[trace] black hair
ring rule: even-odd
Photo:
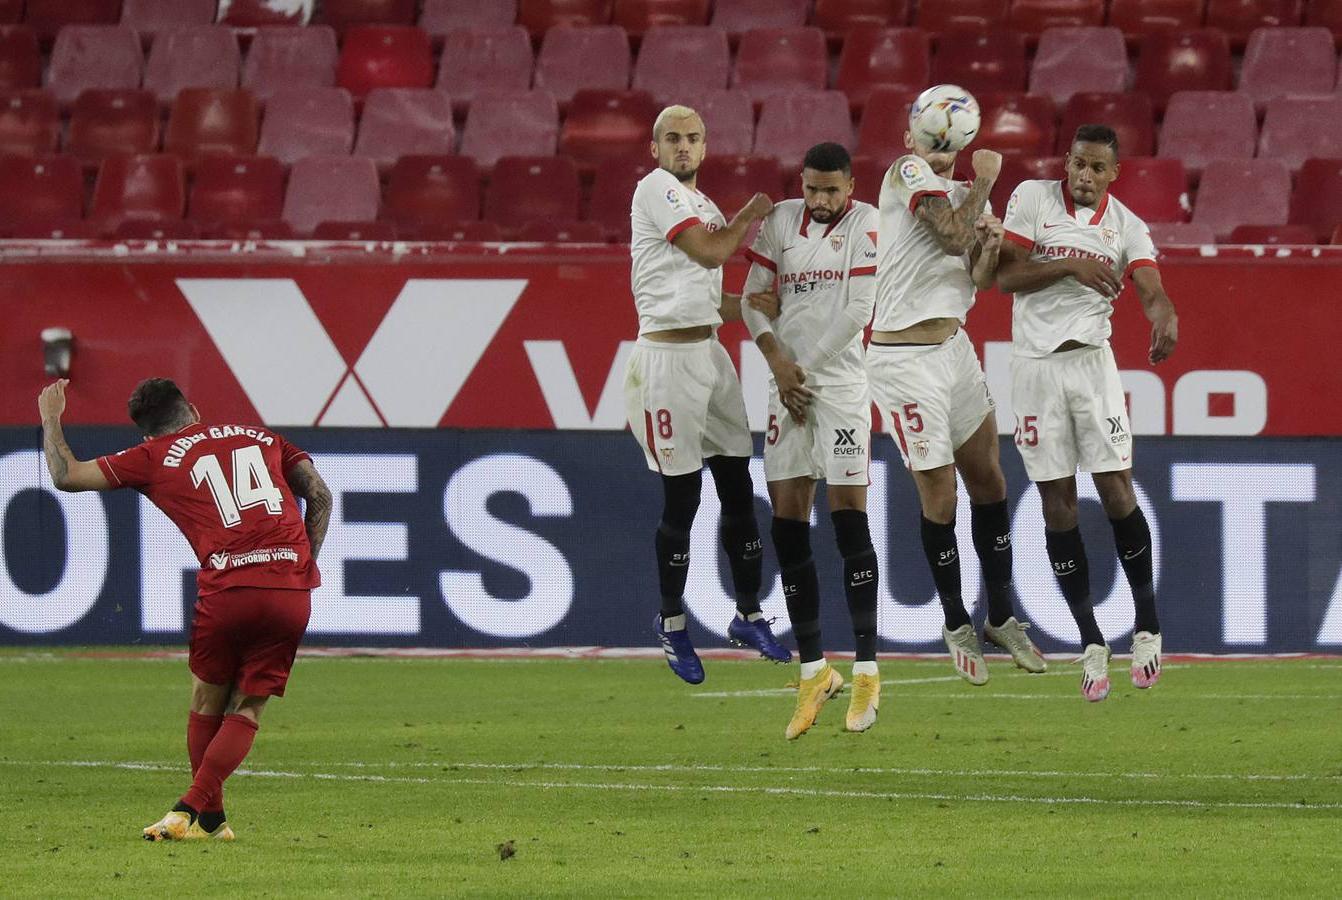
[[[803,160],[803,168],[808,168],[821,172],[833,172],[840,171],[847,175],[851,175],[851,157],[847,150],[840,144],[831,142],[826,142],[815,145],[808,150]]]
[[[1116,161],[1119,155],[1119,142],[1117,133],[1109,126],[1098,124],[1083,124],[1076,131],[1072,143],[1094,143],[1108,145],[1113,153]]]
[[[188,402],[178,386],[172,380],[164,378],[152,378],[139,382],[128,401],[129,415],[142,432],[151,436],[157,436],[171,432],[190,420],[191,412]]]

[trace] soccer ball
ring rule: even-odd
[[[911,108],[909,126],[911,132],[918,143],[938,152],[949,152],[961,150],[971,142],[978,132],[980,125],[980,110],[977,102],[971,94],[959,86],[944,84],[927,89],[919,95]]]

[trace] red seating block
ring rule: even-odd
[[[67,150],[86,165],[96,166],[109,156],[151,154],[157,150],[160,136],[159,113],[156,99],[151,92],[140,90],[107,90],[95,89],[80,93],[72,109]]]
[[[788,28],[801,26],[806,22],[810,4],[808,0],[716,0],[710,24],[723,28],[733,41],[740,39],[745,32],[757,29]]]
[[[879,85],[905,90],[921,91],[930,82],[930,42],[928,34],[922,30],[901,28],[881,29],[870,28],[855,30],[849,34],[840,53],[834,87],[848,95],[852,107],[859,109],[864,105],[873,87]]]
[[[1298,25],[1301,19],[1302,0],[1209,0],[1206,15],[1206,26],[1221,29],[1227,33],[1234,49],[1242,48],[1254,29]]]
[[[170,113],[163,148],[189,162],[208,155],[250,156],[256,149],[259,129],[259,106],[248,91],[189,88],[181,91]]]
[[[556,26],[571,27],[584,27],[604,25],[610,21],[612,6],[611,0],[521,0],[516,22],[524,27],[538,40]]]
[[[879,202],[879,195],[882,181],[893,160],[869,155],[852,156],[852,171],[854,182],[854,199],[876,206]]]
[[[110,156],[101,165],[95,185],[89,218],[108,231],[115,230],[125,219],[146,219],[156,221],[181,219],[185,208],[185,177],[181,160],[171,155]]]
[[[349,153],[354,139],[354,107],[349,93],[341,88],[300,88],[276,91],[270,98],[261,130],[258,155],[274,157],[287,166],[309,156],[336,156]]]
[[[1150,236],[1158,248],[1173,246],[1200,246],[1215,243],[1215,235],[1209,226],[1200,223],[1184,222],[1153,222],[1148,224]]]
[[[430,87],[433,80],[432,50],[426,33],[414,26],[388,26],[356,25],[345,33],[344,43],[337,65],[337,84],[348,90],[358,99],[376,87]]]
[[[196,172],[190,195],[188,218],[208,229],[215,229],[227,225],[270,222],[280,219],[283,204],[284,182],[283,166],[271,157],[232,157],[216,156],[202,160]]]
[[[79,164],[70,156],[56,156],[36,158],[12,156],[0,156],[0,222],[7,228],[15,227],[20,232],[40,227],[47,223],[81,219],[83,211],[83,179]]]
[[[1057,27],[1096,27],[1104,24],[1105,14],[1105,0],[1013,0],[1008,19],[1009,27],[1019,30],[1031,36],[1038,37],[1045,29]]]
[[[214,24],[217,5],[217,0],[123,0],[120,23],[135,29],[146,40],[152,41],[160,31],[184,27]]]
[[[1287,245],[1311,245],[1325,241],[1316,239],[1312,229],[1305,226],[1292,224],[1276,225],[1250,225],[1238,225],[1230,233],[1228,242],[1236,244]]]
[[[1049,95],[1060,107],[1076,92],[1091,91],[1117,93],[1125,90],[1127,78],[1127,54],[1122,34],[1117,28],[1050,28],[1041,37],[1030,75],[1030,93]]]
[[[397,239],[397,230],[392,222],[359,220],[351,221],[336,221],[326,220],[316,224],[311,237],[315,240],[361,242],[389,242]]]
[[[1235,227],[1242,224],[1281,225],[1287,222],[1291,186],[1289,170],[1279,161],[1268,159],[1246,159],[1242,160],[1217,160],[1208,164],[1203,173],[1193,212],[1193,221],[1210,227],[1220,241],[1226,240]]]
[[[0,89],[36,88],[41,84],[42,62],[36,31],[26,26],[2,26],[0,30]]]
[[[1130,42],[1148,35],[1197,29],[1202,25],[1206,0],[1111,0],[1108,24],[1120,28]]]
[[[1311,0],[1307,8],[1304,21],[1305,25],[1327,27],[1332,32],[1337,42],[1342,45],[1342,0]]]
[[[919,0],[914,25],[934,33],[941,33],[964,30],[993,31],[1006,27],[1009,10],[1009,0]]]
[[[1001,172],[990,195],[991,208],[998,217],[1003,216],[1011,195],[1021,182],[1027,180],[1062,180],[1065,175],[1065,163],[1063,157],[1034,157],[1016,155],[1004,157]]]
[[[424,0],[418,26],[436,40],[458,29],[484,28],[489,29],[511,26],[517,18],[517,0],[494,0],[484,3],[479,0]]]
[[[50,38],[63,28],[73,25],[110,25],[118,23],[121,12],[121,0],[26,0],[25,22],[36,29],[43,38]]]
[[[613,161],[647,158],[652,126],[660,109],[646,91],[579,90],[576,94],[560,135],[559,152],[571,156],[584,171],[593,171]]]
[[[1154,117],[1150,97],[1137,93],[1106,93],[1085,92],[1072,95],[1064,108],[1058,133],[1056,152],[1064,155],[1070,148],[1076,129],[1082,124],[1103,124],[1112,127],[1118,135],[1121,156],[1151,156],[1155,150]]]
[[[310,234],[323,221],[370,222],[376,219],[380,203],[380,186],[375,163],[371,160],[354,157],[308,157],[297,162],[292,167],[283,209],[283,218],[300,235]]]
[[[185,88],[235,89],[238,84],[241,61],[238,45],[231,28],[217,24],[164,30],[157,38],[147,60],[144,73],[144,88],[155,92],[161,104],[170,104]]]
[[[525,91],[492,91],[479,93],[472,105],[465,124],[460,152],[475,159],[482,168],[491,168],[499,157],[521,153],[531,156],[544,156],[554,154],[558,135],[558,107],[553,95],[543,90]]]
[[[120,221],[109,233],[112,238],[120,240],[153,241],[178,240],[193,240],[200,238],[200,231],[195,223],[182,219],[173,219],[155,220],[128,218]]]
[[[956,84],[975,94],[982,92],[1023,92],[1026,87],[1027,70],[1025,37],[1019,32],[996,30],[988,32],[956,31],[943,34],[938,40],[932,63],[931,82]]]
[[[706,157],[698,172],[697,188],[712,199],[729,221],[758,191],[768,195],[776,202],[785,198],[783,172],[777,160],[771,157],[729,156],[710,156]]]
[[[889,28],[899,28],[908,24],[912,4],[911,0],[817,0],[811,24],[824,30],[828,39],[832,44],[849,37],[863,32]]]
[[[1252,103],[1246,95],[1229,92],[1180,92],[1171,97],[1160,135],[1158,155],[1182,160],[1190,176],[1196,181],[1206,164],[1212,160],[1250,158],[1254,155],[1258,137],[1258,129]]]
[[[438,89],[448,91],[458,109],[464,112],[481,90],[497,90],[524,91],[530,88],[534,62],[531,41],[525,29],[514,25],[448,29],[444,35],[444,43],[436,83]]]
[[[669,26],[704,26],[707,22],[712,0],[615,0],[613,24],[623,27],[633,40],[641,40],[650,29]]]
[[[1305,160],[1313,157],[1328,158],[1337,155],[1342,145],[1342,95],[1322,98],[1279,98],[1269,106],[1259,138],[1257,155],[1261,158],[1274,158],[1281,161],[1293,172],[1300,170]]]
[[[330,26],[271,26],[257,29],[242,69],[242,86],[251,92],[264,104],[275,92],[300,88],[328,88],[334,86],[338,52],[335,32]]]
[[[829,141],[853,147],[854,133],[846,99],[839,91],[800,91],[794,93],[773,95],[765,101],[756,132],[755,154],[777,158],[786,171],[799,171],[802,159],[809,148],[817,143]]]
[[[656,164],[650,159],[642,161],[629,161],[602,166],[597,170],[583,218],[598,225],[603,229],[606,238],[613,241],[628,242],[630,238],[630,199],[638,182],[654,168]]]
[[[56,38],[46,76],[46,86],[62,104],[70,104],[84,89],[95,88],[135,89],[140,87],[143,67],[143,57],[138,36],[131,28],[123,26],[82,25],[64,27]]]
[[[579,212],[579,182],[577,169],[572,161],[563,157],[528,157],[506,156],[497,161],[485,194],[485,218],[499,224],[507,235],[516,235],[527,222],[542,220],[576,220]]]
[[[1141,156],[1128,156],[1125,151],[1120,167],[1120,176],[1112,185],[1110,192],[1147,223],[1158,221],[1187,221],[1191,209],[1187,188],[1187,178],[1182,164],[1179,160]]]
[[[297,238],[289,223],[277,220],[260,222],[225,223],[214,225],[201,225],[202,238],[248,242],[279,240],[291,240]]]
[[[904,137],[907,132],[910,107],[917,96],[917,91],[894,88],[876,87],[871,91],[861,119],[857,140],[857,152],[886,161],[887,166],[897,158],[907,153]]]
[[[648,91],[663,106],[701,95],[707,91],[726,88],[730,76],[731,60],[726,33],[722,28],[690,26],[659,26],[650,29],[644,37],[634,70],[632,84],[634,88]]]
[[[237,28],[253,28],[279,26],[305,26],[311,17],[314,3],[308,2],[277,3],[272,0],[220,0],[219,22]]]
[[[987,93],[978,96],[981,112],[981,124],[975,146],[980,146],[1006,154],[1019,154],[1029,156],[1041,156],[1052,152],[1057,133],[1052,102],[1047,97],[1016,93]]]
[[[373,159],[381,169],[388,169],[400,156],[429,154],[446,155],[456,151],[456,135],[453,123],[451,99],[444,93],[433,89],[396,88],[372,90],[368,95],[360,122],[354,155]]]
[[[1232,65],[1228,41],[1223,32],[1213,29],[1182,32],[1164,32],[1143,36],[1137,58],[1133,90],[1150,95],[1157,114],[1163,114],[1171,95],[1180,91],[1222,91],[1231,89]]]
[[[45,156],[56,152],[59,143],[61,128],[58,104],[50,94],[36,90],[0,91],[0,154],[14,154],[26,156]]]
[[[1316,158],[1305,161],[1300,171],[1292,197],[1289,222],[1313,229],[1315,237],[1320,243],[1327,239],[1337,225],[1342,222],[1342,158]]]
[[[486,221],[454,223],[446,225],[425,225],[412,228],[407,227],[399,229],[402,239],[423,241],[470,242],[499,242],[503,240],[503,231],[497,223]]]
[[[1332,92],[1336,83],[1337,69],[1336,53],[1331,33],[1326,28],[1267,28],[1256,30],[1250,38],[1245,52],[1238,89],[1252,97],[1261,112],[1269,101],[1279,96],[1293,94],[1327,94]]]
[[[592,222],[572,220],[567,221],[547,220],[533,220],[522,226],[519,235],[519,240],[533,242],[560,243],[602,243],[605,239],[604,232],[599,224]]]
[[[416,20],[417,0],[321,0],[321,21],[342,32],[352,26],[369,25],[412,25]]]
[[[746,90],[757,105],[770,95],[801,90],[824,90],[827,78],[827,56],[823,31],[810,27],[756,29],[749,31],[741,38],[731,85]]]
[[[546,33],[537,60],[534,81],[535,87],[549,90],[561,105],[567,105],[576,90],[583,88],[620,90],[628,88],[631,68],[628,36],[619,26],[558,27]]]
[[[708,92],[697,99],[692,104],[704,120],[707,131],[707,141],[711,155],[749,155],[754,146],[755,126],[753,106],[748,94],[744,90],[724,89]],[[646,134],[651,139],[651,125]]]
[[[383,217],[401,226],[443,225],[479,219],[481,210],[481,195],[479,173],[473,160],[462,156],[428,155],[402,156],[391,169],[383,209]]]
[[[23,0],[0,0],[0,24],[6,25],[20,22],[22,18],[23,8]]]

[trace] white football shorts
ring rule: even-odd
[[[796,424],[784,405],[771,378],[769,416],[764,448],[764,464],[767,481],[775,481],[803,477],[825,481],[832,485],[868,485],[871,430],[871,405],[869,388],[865,382],[853,384],[818,385],[810,387],[815,395],[803,424]]]

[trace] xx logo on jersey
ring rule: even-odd
[[[858,446],[854,436],[856,429],[835,429],[835,447],[841,447],[848,446],[853,447]]]

